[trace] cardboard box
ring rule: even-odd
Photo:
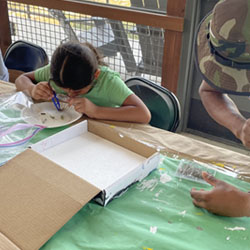
[[[123,192],[130,185],[148,175],[158,165],[159,155],[156,150],[121,134],[109,125],[94,121],[83,121],[34,145],[8,162],[0,168],[0,197],[1,201],[0,212],[0,249],[11,249],[33,250],[38,249],[54,234],[76,213],[89,201],[94,198],[98,203],[105,205],[115,197]]]

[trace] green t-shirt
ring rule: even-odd
[[[82,97],[86,97],[96,105],[98,106],[111,107],[120,107],[129,95],[134,94],[126,85],[120,77],[118,73],[113,71],[105,66],[100,66],[99,68],[101,72],[97,79],[94,81],[94,85],[91,90],[87,93],[79,96]],[[40,68],[35,71],[35,78],[36,82],[48,81],[50,77],[50,65],[43,66],[45,67]],[[51,84],[57,94],[65,94],[67,93],[60,88],[53,82]]]

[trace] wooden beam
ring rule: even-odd
[[[7,1],[5,0],[1,0],[0,3],[0,14],[1,18],[0,25],[0,47],[2,51],[3,55],[4,54],[7,48],[11,43],[11,36],[9,19],[8,12]]]
[[[89,2],[83,2],[68,0],[9,0],[15,2],[44,7],[69,11],[88,15],[95,16],[103,17],[116,20],[132,22],[143,25],[149,25],[149,26],[162,28],[168,30],[172,30],[182,32],[183,30],[184,18],[172,15],[168,15],[160,14],[149,12],[136,10],[131,8],[125,8]],[[6,0],[0,0],[1,2]]]
[[[167,13],[170,15],[181,17],[184,17],[185,13],[185,10],[186,0],[168,0],[167,9]]]
[[[180,58],[181,47],[182,41],[182,33],[171,31],[165,31],[165,40],[164,51],[162,73],[162,85],[174,93],[178,92],[177,91],[178,83],[179,72]]]
[[[164,35],[165,39],[162,68],[162,86],[166,87],[171,91],[176,94],[178,85],[179,69],[180,65],[180,61],[182,41],[182,34],[183,33],[165,29],[165,33]],[[167,13],[170,15],[175,15],[183,18],[185,13],[186,0],[168,0],[167,9]]]

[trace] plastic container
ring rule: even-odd
[[[180,178],[196,182],[204,184],[208,184],[202,177],[202,172],[204,171],[213,176],[215,176],[216,172],[216,170],[209,167],[210,166],[204,163],[199,163],[195,161],[183,160],[181,160],[176,172],[175,175]]]

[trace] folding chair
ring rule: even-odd
[[[167,89],[152,82],[144,78],[140,77],[131,77],[125,81],[126,85],[143,101],[150,111],[152,117],[150,123],[152,126],[170,131],[175,132],[179,124],[181,116],[181,111],[179,102],[176,96],[172,92]]]
[[[17,70],[25,72],[33,71],[38,68],[44,66],[49,63],[48,62],[48,57],[44,49],[41,47],[32,43],[26,41],[18,40],[10,45],[6,51],[5,55],[4,56],[4,62],[6,66],[8,69]]]

